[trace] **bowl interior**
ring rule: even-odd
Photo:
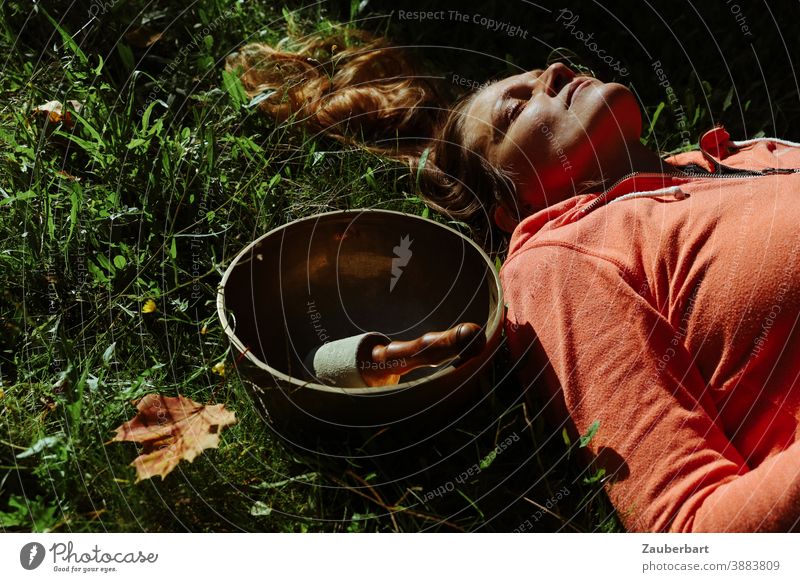
[[[368,331],[382,332],[392,339],[413,339],[427,332],[445,330],[465,320],[483,325],[493,320],[498,308],[498,286],[494,268],[483,253],[469,240],[452,230],[422,218],[389,211],[349,211],[325,214],[294,222],[268,233],[244,250],[229,269],[224,285],[224,303],[229,323],[239,341],[252,355],[272,368],[302,381],[307,378],[303,365],[307,354],[322,343]],[[421,371],[423,375],[436,370],[428,368]]]

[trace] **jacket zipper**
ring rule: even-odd
[[[650,173],[632,172],[615,181],[612,185],[600,194],[586,207],[580,213],[587,214],[593,211],[605,201],[609,193],[620,184],[626,180],[636,176],[656,176],[683,177],[703,179],[713,178],[714,179],[726,179],[746,177],[760,177],[770,175],[800,173],[800,168],[766,168],[760,171],[754,170],[744,170],[727,173],[703,173],[688,171],[657,173]]]

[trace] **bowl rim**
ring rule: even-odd
[[[491,340],[499,333],[504,314],[504,301],[502,288],[496,267],[483,249],[469,237],[448,226],[417,215],[391,210],[365,208],[325,212],[297,219],[277,227],[260,236],[244,247],[229,264],[217,288],[216,308],[222,327],[231,344],[251,363],[261,370],[270,374],[282,382],[290,384],[297,388],[304,388],[331,393],[345,394],[350,396],[367,395],[385,395],[405,390],[455,372],[453,366],[447,366],[428,376],[384,387],[363,387],[353,388],[330,386],[297,378],[272,367],[257,357],[241,342],[229,323],[225,309],[225,288],[229,278],[241,259],[265,239],[302,222],[318,221],[324,217],[351,215],[355,217],[361,214],[369,213],[397,215],[425,222],[447,230],[461,238],[477,250],[480,256],[485,262],[497,292],[497,308],[487,322],[485,332],[487,340],[487,348],[492,344]]]

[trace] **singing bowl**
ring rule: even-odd
[[[220,321],[233,347],[235,362],[243,383],[266,421],[283,429],[298,427],[350,429],[380,427],[400,423],[437,431],[467,407],[475,406],[489,389],[484,373],[500,342],[503,313],[502,291],[494,265],[478,245],[453,229],[422,217],[384,210],[357,210],[324,213],[295,221],[268,232],[242,250],[226,270],[218,290],[217,308]],[[483,326],[487,345],[479,355],[456,365],[419,369],[403,377],[400,384],[385,387],[345,388],[323,385],[310,379],[303,363],[310,351],[325,342],[371,331],[381,332],[393,340],[411,340],[431,331],[445,330],[461,322],[473,322]]]

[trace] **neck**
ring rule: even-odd
[[[655,153],[641,144],[637,139],[627,150],[627,156],[620,156],[607,162],[600,170],[604,183],[612,183],[626,175],[635,172],[659,173],[671,171],[673,166],[663,160]]]
[[[548,191],[548,195],[534,194],[545,201],[540,205],[531,205],[522,211],[527,215],[541,210],[555,203],[579,194],[597,193],[610,186],[623,177],[634,172],[663,173],[673,171],[673,166],[661,159],[658,155],[641,144],[638,139],[625,150],[626,155],[617,156],[604,161],[602,165],[595,170],[594,176],[578,182],[571,180],[563,185],[562,189],[553,188]],[[504,230],[512,231],[507,226],[503,226]]]

